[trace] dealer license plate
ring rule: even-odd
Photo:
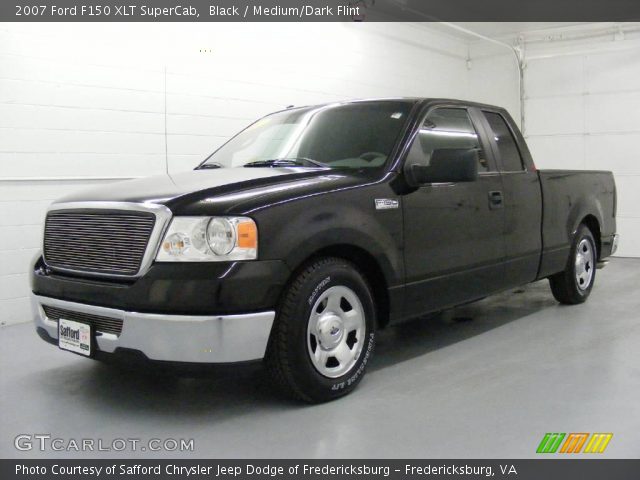
[[[59,348],[83,355],[87,356],[91,356],[91,344],[92,334],[90,325],[60,318],[58,324],[58,342]]]

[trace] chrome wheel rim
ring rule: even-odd
[[[344,286],[333,286],[322,293],[315,302],[308,320],[307,337],[308,354],[313,365],[320,374],[329,378],[336,378],[346,374],[355,366],[362,352],[366,327],[363,307],[358,297],[353,290]]]
[[[580,242],[576,250],[575,265],[575,275],[577,287],[582,291],[586,290],[591,283],[594,272],[594,253],[593,248],[588,239],[584,238]]]

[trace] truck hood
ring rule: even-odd
[[[79,202],[127,202],[165,204],[176,213],[190,214],[206,205],[208,211],[214,209],[218,213],[228,212],[242,204],[251,203],[253,207],[260,206],[255,203],[261,198],[293,194],[295,190],[307,192],[337,181],[348,178],[343,174],[337,174],[327,169],[292,167],[277,168],[224,168],[208,170],[197,170],[171,174],[167,174],[101,185],[69,195],[60,199],[54,203]],[[190,211],[185,213],[184,208]]]

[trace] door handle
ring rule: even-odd
[[[489,195],[489,205],[491,209],[503,208],[503,193],[500,191],[490,191],[488,195]]]

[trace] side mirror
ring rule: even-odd
[[[430,165],[427,166],[416,164],[411,165],[411,174],[414,180],[420,184],[435,183],[460,182],[471,182],[476,180],[478,176],[478,171],[479,153],[477,149],[461,149],[446,148],[434,150],[431,157]]]

